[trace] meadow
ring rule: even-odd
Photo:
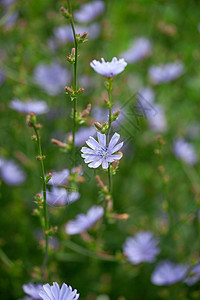
[[[200,133],[199,87],[200,83],[200,51],[198,42],[200,37],[200,3],[196,0],[113,0],[65,0],[28,0],[0,0],[0,115],[0,281],[0,298],[4,300],[20,299],[45,300],[125,300],[200,299],[200,169],[199,165]],[[53,282],[63,286],[63,294]]]

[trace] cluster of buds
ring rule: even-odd
[[[107,202],[107,211],[110,212],[112,211],[113,207],[113,201],[111,195],[110,195],[108,187],[104,185],[104,184],[99,175],[96,175],[96,178],[97,184],[105,198],[105,199]]]
[[[112,89],[112,87],[113,77],[109,77],[107,81],[104,82],[106,83],[104,83],[107,90],[107,91],[111,91]]]
[[[99,132],[103,134],[106,134],[108,132],[109,124],[108,122],[101,123],[97,122],[94,122],[94,125]]]
[[[51,227],[49,230],[45,231],[45,235],[52,236],[57,232],[58,228],[57,226],[53,226],[55,227]]]
[[[68,136],[68,143],[65,143],[53,138],[51,139],[51,143],[55,144],[56,145],[60,148],[64,150],[65,151],[67,151],[71,149],[72,141]]]
[[[39,192],[37,195],[36,193],[35,200],[36,201],[34,201],[41,210],[43,207],[44,200],[41,194]]]
[[[74,89],[66,86],[66,88],[65,86],[66,94],[70,95],[70,97],[72,102],[75,98],[76,100],[76,97],[84,92],[84,88],[80,88],[77,90],[72,90]]]
[[[36,156],[37,160],[41,161],[45,159],[46,157],[46,155],[41,155],[43,156],[38,155],[40,156]]]
[[[52,176],[52,173],[49,172],[46,176],[45,178],[45,182],[48,183],[50,180]]]
[[[65,18],[68,19],[72,18],[72,16],[69,12],[65,7],[61,7],[60,10],[60,11]]]
[[[31,112],[27,115],[26,122],[29,127],[33,127],[38,130],[42,128],[42,125],[38,123],[38,124],[36,123],[37,119],[35,114],[32,112]],[[33,136],[32,138],[34,141],[35,136]],[[37,139],[36,140],[37,142]]]
[[[72,48],[71,52],[69,56],[67,56],[67,61],[72,64],[76,63],[75,62],[75,48]]]
[[[107,99],[104,99],[104,101],[107,107],[109,108],[113,107],[112,106],[111,102]]]
[[[85,109],[80,113],[77,114],[77,118],[76,119],[78,124],[79,122],[80,126],[81,124],[85,123],[87,117],[90,113],[91,109],[91,104],[88,104],[86,108],[87,109]]]
[[[76,34],[76,40],[78,44],[85,43],[83,42],[89,41],[85,38],[87,37],[87,32],[82,33],[84,34]]]

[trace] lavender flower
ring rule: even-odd
[[[44,89],[49,95],[53,96],[57,95],[61,92],[63,91],[65,85],[70,82],[70,77],[71,77],[68,71],[59,64],[59,63],[54,62],[49,65],[41,64],[40,64],[35,68],[34,72],[34,76],[36,83]]]
[[[29,101],[23,102],[18,99],[13,99],[10,103],[9,107],[17,111],[25,113],[29,113],[32,112],[36,114],[37,115],[47,113],[49,109],[46,103],[47,102],[41,101]]]
[[[67,204],[70,204],[74,202],[80,198],[80,194],[76,191],[72,191],[68,192],[65,188],[62,188],[52,187],[51,191],[48,191],[47,189],[46,193],[47,203],[54,206],[63,206]]]
[[[59,43],[64,44],[67,42],[73,42],[74,38],[73,33],[71,26],[65,25],[64,26],[60,26],[54,29],[54,34],[56,38]],[[94,40],[99,37],[100,31],[100,27],[98,23],[94,23],[89,26],[75,26],[75,30],[76,34],[81,34],[85,32],[87,32],[87,36],[92,40]]]
[[[19,166],[15,162],[11,160],[1,159],[0,162],[0,176],[4,182],[8,184],[9,185],[15,186],[20,185],[25,181],[26,177],[26,176],[23,170],[21,170]]]
[[[89,228],[101,218],[104,214],[104,209],[100,206],[92,206],[89,210],[86,215],[82,214],[77,215],[76,219],[74,220],[69,221],[65,228],[67,234],[71,235],[78,234],[85,231]]]
[[[48,284],[43,285],[43,289],[42,290],[39,294],[42,300],[75,300],[79,299],[79,294],[78,294],[76,289],[73,291],[71,286],[66,285],[68,284],[63,283],[61,289],[59,286],[56,282],[53,282],[53,285],[51,286]]]
[[[190,286],[194,284],[198,281],[200,280],[200,265],[197,265],[193,267],[190,271],[189,276],[184,280],[184,284],[185,283]]]
[[[119,60],[115,57],[114,57],[111,62],[105,62],[104,58],[101,58],[101,62],[94,60],[90,63],[90,65],[95,71],[96,72],[106,77],[112,77],[120,73],[124,70],[127,65],[127,64],[123,58],[119,59]]]
[[[27,283],[29,284],[24,284],[23,287],[22,286],[24,292],[32,298],[29,298],[35,300],[39,300],[43,299],[39,296],[39,293],[42,289],[42,284],[38,283],[39,284]]]
[[[174,152],[176,156],[176,157],[181,159],[188,164],[193,165],[197,162],[197,156],[192,144],[189,143],[184,140],[185,139],[179,138],[174,143]]]
[[[188,268],[185,266],[181,264],[176,264],[169,261],[167,260],[163,260],[165,261],[161,261],[156,267],[151,277],[151,282],[155,285],[161,286],[166,285],[171,285],[177,282],[182,280],[186,275],[187,271]]]
[[[99,0],[95,1],[85,4],[82,5],[79,11],[75,11],[74,16],[76,21],[81,23],[85,23],[90,22],[96,18],[103,13],[105,8],[105,3],[102,1]]]
[[[70,173],[68,169],[63,169],[62,171],[58,172],[54,172],[53,171],[52,176],[48,183],[50,185],[58,186],[65,185],[68,183],[67,178],[69,177]]]
[[[169,82],[177,78],[182,75],[184,71],[184,67],[182,63],[178,61],[177,61],[174,63],[163,64],[159,66],[154,66],[150,67],[149,72],[150,79],[152,80],[152,83],[156,84],[160,84],[165,82]]]
[[[1,0],[0,3],[0,4],[4,6],[8,6],[14,3],[16,0]]]
[[[158,132],[163,132],[167,130],[167,123],[163,108],[162,107],[161,105],[156,104],[152,104],[150,108],[145,111],[146,115],[149,125],[153,131]]]
[[[157,246],[159,241],[153,237],[153,236],[152,232],[148,232],[142,231],[136,234],[134,238],[128,237],[130,238],[127,238],[125,243],[123,247],[124,254],[125,254],[130,262],[135,265],[140,263],[143,262],[154,262],[156,257],[160,252],[160,250]]]
[[[102,164],[102,169],[107,169],[109,165],[109,162],[114,162],[114,160],[118,160],[122,158],[122,154],[113,154],[115,153],[123,146],[123,142],[122,142],[118,144],[117,143],[120,137],[119,133],[115,133],[112,137],[107,148],[106,143],[106,135],[98,132],[97,131],[98,143],[91,135],[86,143],[90,148],[86,147],[82,147],[81,150],[82,154],[80,155],[84,158],[85,163],[89,163],[88,167],[93,168],[97,168]]]
[[[150,41],[146,38],[142,38],[144,37],[140,38],[135,39],[135,40],[131,46],[130,49],[122,53],[121,56],[122,57],[129,63],[134,63],[152,54],[152,45]]]

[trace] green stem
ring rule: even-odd
[[[14,266],[13,262],[8,258],[4,251],[0,248],[0,261],[1,259],[3,263],[6,263],[4,264],[11,268],[12,267]]]
[[[74,76],[73,89],[76,90],[77,90],[77,71],[78,53],[78,44],[77,42],[75,28],[74,24],[73,15],[70,19],[70,23],[72,28],[74,40],[75,55],[74,72]],[[75,141],[76,127],[76,123],[77,105],[77,97],[73,98],[74,105],[73,118],[73,131],[72,148],[72,155],[73,157],[72,162],[74,167],[75,165]],[[72,16],[72,12],[70,0],[68,0],[68,6],[69,12]]]
[[[47,207],[46,194],[46,183],[44,166],[43,159],[41,159],[40,162],[41,166],[41,170],[43,189],[43,196],[44,202],[43,206],[44,224],[43,230],[45,241],[45,252],[42,269],[43,278],[44,280],[45,272],[46,268],[48,259],[48,235],[45,233],[47,232],[49,228],[48,221]],[[36,136],[37,139],[38,151],[39,156],[42,158],[43,156],[40,139],[37,128],[34,126],[33,126]]]
[[[112,80],[109,80],[110,86],[109,84],[108,95],[108,99],[110,104],[109,111],[109,118],[108,131],[106,136],[107,142],[107,146],[108,146],[110,139],[111,125],[112,109],[111,111],[112,107]],[[108,173],[108,178],[109,192],[111,195],[112,191],[112,177],[110,168],[110,164],[109,162]]]

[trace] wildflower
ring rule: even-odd
[[[104,215],[104,209],[100,206],[92,206],[89,210],[85,216],[85,214],[81,214],[77,215],[76,219],[74,220],[69,221],[65,228],[67,234],[71,235],[78,234],[85,231],[89,228],[96,222]]]
[[[197,156],[192,144],[189,143],[184,140],[185,139],[179,138],[174,143],[174,152],[176,156],[176,157],[181,159],[188,164],[193,165],[197,162]]]
[[[155,96],[154,92],[151,88],[147,87],[144,87],[140,89],[137,96],[137,100],[138,106],[142,106],[140,107],[145,108],[147,107],[148,110],[149,105],[151,108],[151,104],[155,103],[154,102]]]
[[[97,131],[98,143],[91,135],[86,143],[90,148],[86,147],[82,147],[81,150],[82,154],[80,155],[84,158],[85,163],[89,163],[88,167],[92,168],[96,168],[100,166],[102,164],[102,169],[107,169],[109,165],[109,162],[114,162],[114,160],[118,160],[122,158],[122,154],[114,154],[123,146],[123,142],[122,142],[118,144],[117,143],[120,137],[119,133],[115,133],[112,137],[107,148],[106,143],[106,135],[98,132]]]
[[[190,286],[194,284],[198,281],[200,280],[200,265],[197,265],[193,267],[190,271],[189,276],[184,280],[184,284],[185,283]]]
[[[26,176],[23,170],[19,167],[17,163],[16,163],[12,160],[7,160],[2,158],[1,160],[0,158],[0,176],[4,182],[8,184],[8,185],[12,185],[15,186],[20,185],[25,181],[26,177]]]
[[[70,204],[74,202],[80,198],[80,194],[76,191],[72,192],[74,191],[69,192],[64,188],[62,188],[52,187],[51,191],[48,191],[47,189],[46,193],[47,203],[54,206],[63,206],[67,204]]]
[[[82,126],[76,133],[75,138],[75,144],[76,146],[80,146],[84,145],[87,140],[90,136],[94,136],[96,132],[95,128],[93,126],[89,127]]]
[[[69,82],[71,77],[68,71],[59,64],[59,63],[54,62],[49,65],[44,64],[40,64],[35,68],[34,72],[34,76],[36,83],[44,89],[49,95],[53,96],[57,95],[62,91],[64,86]]]
[[[22,286],[24,292],[32,298],[28,298],[28,299],[41,300],[43,299],[39,296],[39,293],[42,289],[42,284],[38,283],[39,284],[27,283],[29,284],[24,284],[23,287]]]
[[[149,125],[153,131],[158,132],[163,132],[167,130],[167,123],[163,108],[162,107],[161,105],[156,104],[152,104],[150,108],[146,110],[145,111],[146,117],[148,121]]]
[[[96,18],[103,13],[105,8],[105,3],[102,1],[99,0],[95,1],[88,3],[82,5],[79,11],[75,11],[74,14],[75,19],[77,22],[84,23],[90,22]]]
[[[101,62],[96,60],[93,60],[90,64],[91,67],[98,73],[106,77],[112,77],[120,73],[124,70],[127,65],[126,61],[122,58],[118,60],[116,57],[114,57],[111,62],[105,62],[104,58],[101,58]]]
[[[130,262],[135,265],[140,263],[143,262],[154,262],[157,255],[159,254],[160,250],[157,246],[157,245],[159,241],[153,237],[153,236],[152,232],[148,232],[142,231],[136,234],[133,238],[129,237],[127,238],[125,243],[123,247],[124,254],[125,254]]]
[[[63,283],[61,289],[59,286],[56,282],[53,282],[53,285],[51,286],[48,284],[43,285],[43,288],[39,294],[42,300],[75,300],[79,299],[79,293],[78,295],[76,288],[73,292],[72,289],[72,287],[67,285],[68,284]]]
[[[154,271],[151,276],[151,282],[156,285],[160,286],[167,285],[171,285],[182,280],[186,275],[187,271],[187,267],[181,264],[175,264],[168,260],[163,260],[165,261],[161,261],[156,267]]]
[[[67,179],[70,174],[69,170],[67,169],[63,169],[62,171],[58,172],[53,172],[51,178],[48,182],[49,186],[50,185],[58,186],[65,185],[68,183]]]
[[[14,98],[10,103],[10,108],[11,108],[17,111],[25,113],[29,113],[32,112],[37,115],[45,113],[49,112],[47,111],[49,110],[47,105],[46,102],[42,101],[29,101],[23,102],[18,99]]]
[[[177,61],[175,63],[171,63],[163,64],[159,66],[154,66],[150,67],[149,71],[149,75],[152,81],[152,83],[156,84],[160,84],[165,82],[169,82],[177,78],[182,75],[184,71],[184,67],[182,63]]]
[[[150,41],[146,38],[141,37],[136,39],[135,40],[129,50],[126,51],[121,54],[122,57],[129,63],[134,63],[152,54],[152,45]]]

